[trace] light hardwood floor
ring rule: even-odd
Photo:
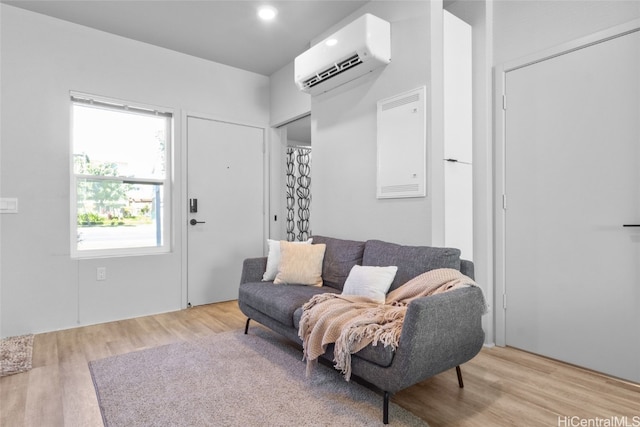
[[[595,424],[597,420],[626,421],[626,427],[640,427],[640,387],[555,361],[510,348],[484,348],[476,358],[462,366],[465,389],[458,388],[455,370],[448,371],[396,394],[391,400],[421,417],[432,426],[536,426],[625,425],[621,424]],[[19,426],[102,426],[101,417],[87,363],[92,360],[184,340],[189,340],[244,327],[245,318],[238,309],[236,301],[232,301],[158,315],[36,335],[34,340],[33,369],[29,372],[0,378],[0,425],[8,427]],[[593,424],[579,424],[591,420]]]

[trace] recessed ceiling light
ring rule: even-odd
[[[271,6],[263,6],[258,9],[258,15],[262,20],[267,21],[273,20],[277,14],[277,9]]]

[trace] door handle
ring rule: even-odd
[[[188,222],[193,226],[195,226],[197,224],[201,223],[205,223],[205,221],[197,221],[196,219],[192,219]]]
[[[623,227],[640,227],[640,224],[623,224]]]

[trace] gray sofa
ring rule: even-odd
[[[472,359],[480,350],[484,341],[484,333],[480,325],[486,302],[479,287],[468,287],[417,299],[409,304],[403,326],[399,346],[395,352],[388,347],[370,345],[352,356],[352,374],[377,388],[383,393],[383,423],[388,424],[388,402],[392,394],[449,369],[456,368],[459,386],[463,387],[460,365]],[[460,251],[456,249],[398,245],[377,240],[362,242],[314,235],[313,244],[326,244],[322,270],[323,285],[319,287],[296,285],[280,285],[262,281],[268,258],[251,258],[244,261],[239,292],[239,308],[248,317],[245,330],[247,334],[251,318],[300,345],[298,330],[303,305],[314,295],[329,292],[340,292],[353,265],[384,266],[394,265],[399,268],[389,290],[395,289],[417,275],[435,268],[455,268],[473,279],[473,262],[460,259]],[[333,361],[333,347],[329,346],[323,358]]]

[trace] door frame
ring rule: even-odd
[[[506,257],[506,208],[508,208],[508,199],[505,194],[506,190],[506,112],[505,105],[508,101],[505,96],[507,73],[525,67],[623,36],[640,31],[640,18],[557,46],[529,56],[497,66],[494,71],[494,100],[495,130],[494,173],[495,251],[495,337],[496,345],[501,346],[506,345]]]
[[[243,121],[230,120],[222,117],[204,113],[182,110],[181,119],[180,170],[180,196],[175,198],[179,200],[180,207],[174,219],[179,224],[174,228],[180,232],[181,252],[181,288],[180,305],[182,309],[188,308],[188,219],[189,215],[188,206],[189,201],[188,186],[188,118],[194,118],[257,128],[263,130],[263,237],[269,235],[269,222],[268,213],[270,209],[270,165],[268,153],[270,152],[270,134],[268,125]],[[263,256],[265,253],[266,237],[263,247]]]

